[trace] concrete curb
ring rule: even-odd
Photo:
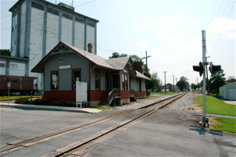
[[[0,102],[0,107],[17,108],[30,109],[34,109],[49,110],[64,111],[73,112],[77,112],[90,113],[95,114],[101,112],[101,110],[89,108],[84,108],[68,107],[53,106],[37,105],[23,104],[19,104],[9,103],[9,104],[8,106],[8,102]]]

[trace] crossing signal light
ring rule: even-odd
[[[211,73],[212,74],[220,70],[221,70],[221,65],[215,65],[211,64],[209,67],[209,70]]]
[[[199,62],[199,65],[195,65],[193,66],[193,70],[199,72],[200,77],[203,73],[204,71],[204,66],[202,62]]]

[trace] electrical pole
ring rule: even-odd
[[[165,95],[166,93],[166,71],[164,71],[164,75],[165,85]]]
[[[173,77],[173,92],[175,92],[174,87],[174,74]]]
[[[177,78],[175,78],[176,80],[176,92],[178,92],[177,87]]]
[[[205,32],[206,31],[202,30],[202,55],[203,71],[203,112],[202,123],[204,127],[206,123],[207,125],[208,123],[208,118],[206,116],[206,68],[207,64],[206,57],[206,37]]]
[[[145,57],[141,58],[142,59],[146,59],[146,77],[148,73],[148,65],[147,58],[151,57],[152,56],[147,56],[147,52],[146,50]],[[147,79],[146,82],[146,96],[148,93],[148,88]]]

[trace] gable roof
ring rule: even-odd
[[[120,58],[114,58],[106,60],[106,62],[113,66],[116,70],[123,70],[125,66],[128,62],[130,59],[130,57],[122,57]]]
[[[60,47],[63,50],[68,49],[72,50],[75,53],[81,56],[90,61],[96,65],[100,67],[101,67],[113,70],[123,70],[130,60],[132,65],[132,61],[130,57],[115,58],[111,59],[106,59],[102,57],[96,55],[87,51],[81,49],[70,45],[63,42],[59,42],[41,61],[30,71],[33,72],[37,72],[41,73],[45,63],[52,54],[57,51],[60,51]],[[137,71],[133,68],[134,75],[137,77],[145,79],[150,80],[150,79],[141,73]],[[62,48],[63,47],[65,48]]]

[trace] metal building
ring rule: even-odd
[[[236,100],[236,82],[232,83],[231,83],[223,86],[219,88],[219,94],[225,98],[227,100]]]
[[[63,3],[55,4],[48,2],[44,0],[19,0],[15,5],[11,7],[9,11],[12,12],[12,21],[11,44],[11,51],[12,53],[10,59],[1,58],[2,62],[6,64],[5,73],[9,75],[16,75],[31,76],[38,77],[38,85],[39,89],[43,89],[43,79],[41,74],[36,73],[32,73],[31,70],[57,43],[61,41],[84,50],[88,50],[88,45],[93,45],[94,54],[98,53],[96,49],[97,41],[96,37],[97,31],[97,26],[98,20],[82,15],[74,11],[74,7],[67,5]],[[14,73],[10,72],[8,66],[12,57],[16,61],[15,71],[20,71],[20,73]],[[19,58],[19,62],[15,59],[15,58]]]

